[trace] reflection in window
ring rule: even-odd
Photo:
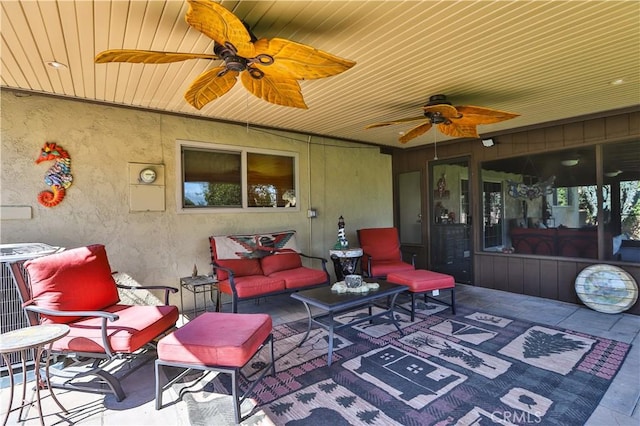
[[[566,207],[571,205],[572,201],[572,192],[570,188],[564,187],[558,187],[553,189],[553,201],[552,206],[562,206]]]
[[[241,152],[229,152],[191,148],[183,148],[182,153],[183,191],[183,207],[242,207],[241,184]]]
[[[181,162],[179,166],[182,177],[182,208],[187,209],[210,208],[287,208],[296,207],[296,155],[232,150],[225,147],[201,144],[197,146],[181,145]]]
[[[604,252],[603,260],[640,261],[640,144],[636,141],[624,143],[608,144],[602,146],[602,187],[597,186],[596,147],[582,147],[578,150],[553,152],[485,162],[481,164],[484,193],[485,228],[484,232],[485,250],[513,252],[520,254],[572,257],[598,259],[600,250]],[[509,185],[503,200],[503,216],[502,243],[495,246],[489,242],[498,242],[493,227],[495,212],[487,207],[495,198],[489,188],[497,181],[503,181]],[[563,166],[561,159],[569,156],[580,159],[576,164]],[[604,237],[597,237],[600,228]]]
[[[249,152],[247,155],[247,183],[248,191],[247,198],[249,207],[295,207],[296,202],[294,188],[294,157]]]

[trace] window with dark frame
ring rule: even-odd
[[[222,149],[217,146],[205,147],[180,145],[181,154],[182,198],[181,207],[186,210],[193,209],[251,209],[268,207],[273,208],[289,208],[296,207],[296,156],[278,152]]]
[[[597,157],[597,146],[587,146],[576,149],[520,156],[482,162],[480,166],[483,186],[496,177],[524,185],[533,190],[514,196],[510,193],[504,199],[503,252],[519,254],[585,258],[607,260],[640,261],[640,146],[640,142],[634,141],[602,144],[602,155]],[[579,163],[572,165],[562,164],[561,159],[568,153],[574,154],[579,151]],[[494,235],[492,228],[485,228],[482,239],[491,239]],[[490,244],[485,244],[485,250],[496,251]],[[550,188],[544,184],[550,181],[554,182]],[[597,170],[602,170],[602,175],[598,177]]]

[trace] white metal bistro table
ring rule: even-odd
[[[308,313],[308,330],[298,346],[301,346],[307,339],[314,323],[328,330],[328,367],[332,362],[334,332],[342,328],[352,326],[379,317],[386,316],[402,335],[404,334],[397,321],[394,314],[394,308],[396,299],[399,294],[408,290],[407,286],[390,283],[378,279],[379,288],[365,293],[340,293],[332,291],[330,287],[323,287],[291,293],[291,297],[303,303]],[[334,316],[369,304],[369,315],[345,324],[335,321]],[[377,299],[390,298],[386,308],[379,312],[373,313],[371,308]],[[315,316],[312,314],[310,306],[318,308],[325,312]]]
[[[20,352],[22,363],[22,376],[23,380],[21,406],[12,409],[15,383],[12,367],[8,368],[10,383],[10,391],[8,407],[3,423],[5,426],[11,412],[19,408],[18,422],[22,421],[21,417],[25,406],[30,405],[26,400],[27,372],[27,351],[35,350],[35,379],[36,401],[41,425],[44,425],[40,389],[42,382],[40,367],[40,361],[47,345],[51,346],[53,342],[67,335],[71,331],[66,324],[48,324],[28,327],[11,331],[0,335],[0,354],[9,366],[8,353]],[[61,404],[55,395],[50,383],[49,372],[50,357],[48,352],[45,357],[45,371],[44,378],[52,398],[64,413],[68,412]]]

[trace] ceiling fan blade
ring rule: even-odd
[[[490,124],[500,122],[520,116],[517,114],[483,107],[469,106],[459,106],[457,108],[463,117],[455,119],[457,123],[465,125]]]
[[[214,60],[219,59],[217,56],[209,54],[199,54],[183,53],[165,52],[141,50],[117,49],[103,51],[95,56],[95,63],[125,62],[130,63],[163,64],[164,63],[170,63],[182,61],[190,59],[207,59]]]
[[[255,56],[255,50],[249,33],[240,19],[221,5],[210,0],[188,0],[189,6],[185,19],[188,24],[204,34],[222,46],[227,42],[231,43],[236,49],[239,56],[246,58],[251,58]]]
[[[343,72],[353,67],[356,63],[352,61],[338,57],[329,53],[303,44],[280,38],[269,39],[260,39],[254,43],[256,54],[264,54],[272,56],[274,60],[273,64],[268,65],[254,64],[265,73],[276,74],[300,80],[317,79],[332,76]]]
[[[258,79],[251,76],[248,71],[241,72],[241,80],[246,89],[254,95],[268,102],[279,105],[304,109],[308,108],[303,98],[300,86],[296,79],[288,77],[265,74],[263,77]]]
[[[422,116],[408,118],[391,121],[385,122],[376,123],[365,126],[365,129],[369,129],[374,128],[386,126],[390,125],[401,124],[408,122],[420,120],[427,120],[427,116],[426,118],[423,114]]]
[[[439,131],[446,135],[454,137],[465,137],[478,138],[479,136],[475,125],[468,125],[460,124],[456,121],[448,124],[439,124],[438,127]]]
[[[447,104],[438,104],[436,105],[428,105],[423,107],[425,113],[438,114],[443,117],[451,119],[460,116],[457,108]]]
[[[227,69],[223,66],[219,66],[208,70],[201,74],[191,85],[184,96],[188,103],[199,110],[207,104],[228,92],[233,87],[237,80],[238,72],[234,71],[228,71],[220,77],[219,73]]]
[[[400,143],[404,144],[417,137],[425,133],[431,129],[432,125],[430,121],[426,121],[428,122],[421,124],[418,126],[413,128],[407,132],[398,139]]]

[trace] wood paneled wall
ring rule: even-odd
[[[474,217],[482,217],[479,200],[480,189],[479,168],[482,161],[560,150],[572,147],[612,143],[640,139],[640,106],[627,109],[553,123],[541,126],[494,134],[483,134],[483,138],[492,137],[496,142],[495,146],[487,149],[477,140],[448,141],[437,145],[438,158],[442,160],[470,156],[470,179],[472,203],[476,209],[473,213]],[[483,252],[476,249],[473,255],[474,285],[517,293],[531,295],[573,303],[580,303],[574,289],[575,279],[581,270],[590,264],[603,263],[596,260],[545,257]],[[397,188],[397,175],[404,172],[421,170],[426,177],[425,188],[431,188],[427,166],[434,158],[434,146],[427,145],[422,147],[406,149],[394,149],[393,156],[394,189]],[[427,195],[429,191],[423,191],[422,247],[414,245],[403,247],[403,253],[417,253],[417,266],[429,265],[429,237],[428,220],[431,209]],[[603,262],[620,265],[640,283],[640,265],[627,263]],[[480,247],[481,229],[474,229],[473,247]],[[627,312],[640,315],[640,300]],[[398,217],[398,199],[394,193],[394,213]]]

